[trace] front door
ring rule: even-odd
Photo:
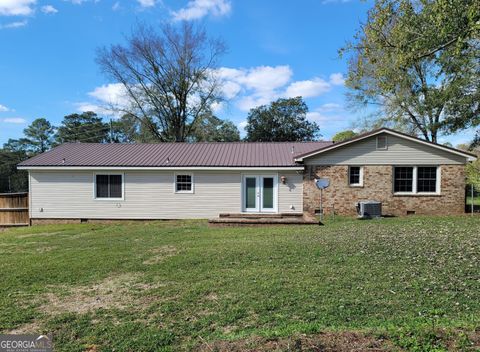
[[[277,210],[276,203],[277,205],[277,181],[275,175],[245,175],[243,185],[243,211],[250,212],[276,212]]]

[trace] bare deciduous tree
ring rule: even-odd
[[[158,32],[149,26],[138,25],[127,39],[126,45],[113,45],[108,48],[100,48],[97,53],[97,62],[104,73],[111,79],[123,86],[125,97],[121,103],[113,103],[109,108],[121,113],[133,116],[146,126],[159,141],[170,141],[183,142],[192,133],[195,123],[210,110],[212,103],[220,101],[219,83],[215,71],[218,59],[225,52],[225,45],[219,40],[213,40],[208,38],[204,29],[195,27],[189,23],[182,23],[179,28],[164,24]]]

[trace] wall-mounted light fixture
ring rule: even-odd
[[[280,178],[282,184],[286,184],[286,180],[287,180],[285,176],[283,174]]]

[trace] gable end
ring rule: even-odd
[[[308,165],[384,165],[430,165],[453,164],[464,164],[470,160],[475,160],[474,155],[466,152],[432,143],[391,130],[387,129],[380,129],[344,142],[339,143],[323,149],[296,158],[296,162],[302,162]],[[378,148],[378,137],[386,137],[387,144],[385,148]]]

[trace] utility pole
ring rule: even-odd
[[[110,143],[113,143],[113,122],[111,117],[110,120]]]
[[[474,186],[472,182],[471,187],[471,214],[473,217],[474,213]]]

